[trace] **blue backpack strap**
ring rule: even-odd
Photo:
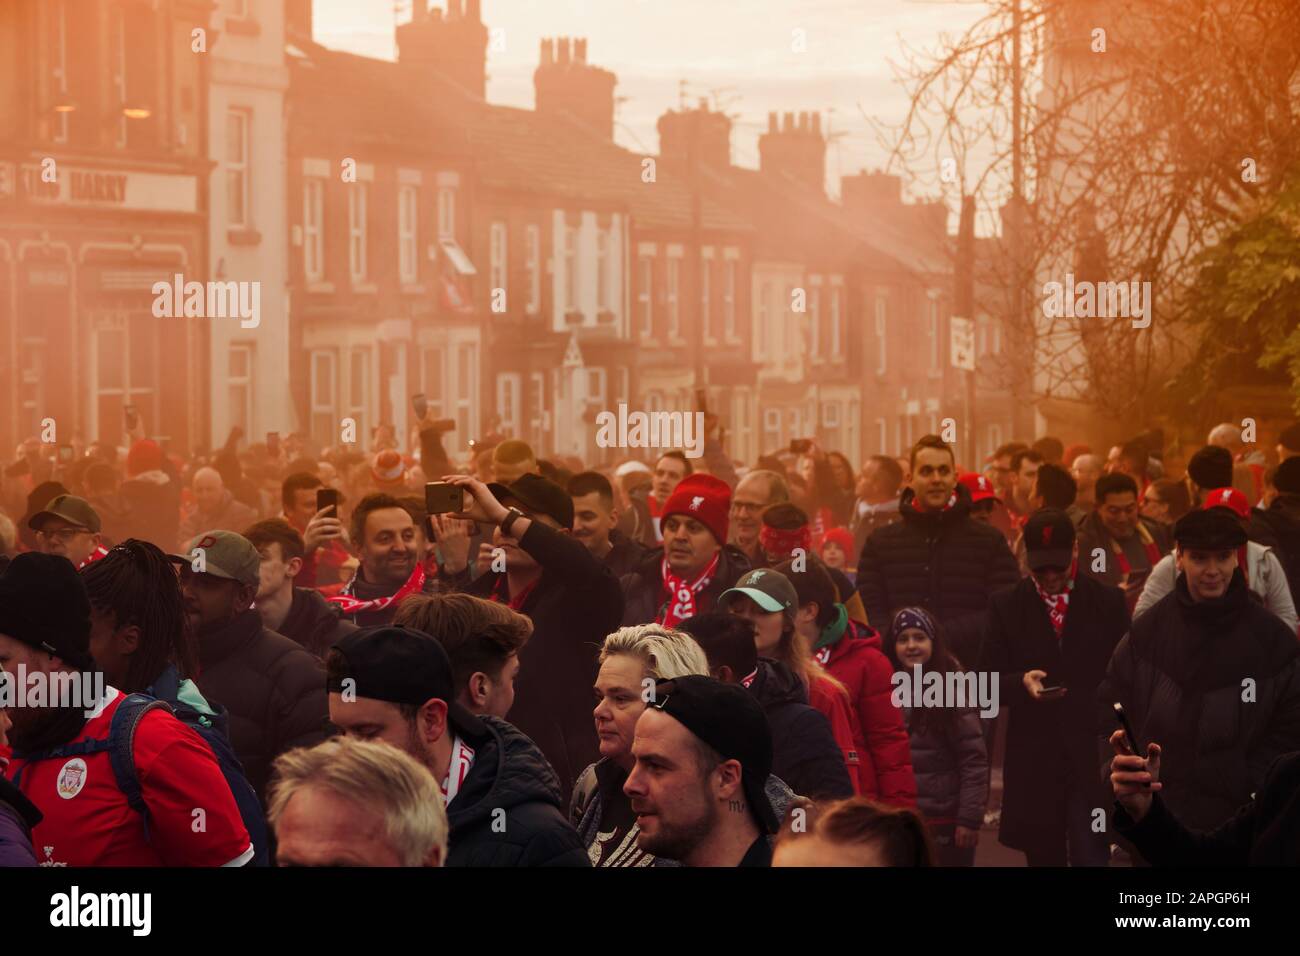
[[[21,779],[26,769],[36,763],[45,760],[92,755],[109,749],[110,743],[106,740],[86,740],[66,744],[31,752],[14,751],[14,758],[25,761],[12,778],[12,782],[21,792]]]
[[[144,821],[146,841],[148,837],[148,809],[143,799],[141,786],[134,760],[133,748],[135,734],[142,719],[150,712],[156,709],[164,709],[170,714],[173,710],[166,702],[141,693],[135,693],[127,696],[119,705],[112,719],[106,747],[115,776],[118,787],[132,809],[141,814]]]

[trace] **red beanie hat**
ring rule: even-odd
[[[851,532],[843,527],[834,527],[826,532],[822,541],[822,546],[831,543],[838,545],[847,556],[852,557],[853,553],[854,538]]]
[[[128,477],[134,477],[144,472],[162,469],[163,459],[161,448],[155,441],[148,439],[140,439],[133,444],[129,450],[126,459],[126,470]]]
[[[697,520],[708,527],[720,544],[725,544],[728,536],[731,489],[725,482],[713,476],[704,474],[693,474],[683,479],[670,496],[661,511],[661,522],[674,513],[686,515]]]

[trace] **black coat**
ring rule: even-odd
[[[1002,535],[993,528],[969,518],[970,493],[959,484],[956,504],[942,512],[921,512],[912,507],[916,494],[908,487],[900,500],[901,521],[877,529],[865,542],[859,561],[856,582],[870,625],[887,632],[894,611],[905,606],[921,606],[931,612],[944,627],[950,649],[964,662],[976,660],[989,595],[1020,580],[1019,568]]]
[[[171,476],[167,482],[159,483],[140,478],[126,480],[120,487],[119,495],[124,509],[116,518],[116,525],[113,529],[119,541],[132,538],[148,541],[169,554],[176,549],[180,522],[180,490],[176,479]]]
[[[760,660],[755,678],[748,688],[762,706],[772,735],[773,757],[771,772],[783,781],[797,794],[817,800],[846,798],[854,795],[854,788],[841,750],[824,715],[809,704],[807,691],[801,680],[787,666],[774,661]]]
[[[665,602],[662,571],[663,549],[660,547],[648,552],[635,571],[624,576],[621,581],[624,603],[622,623],[626,626],[653,622],[657,620]],[[709,584],[696,596],[696,613],[716,610],[718,597],[752,568],[743,551],[732,545],[724,545],[718,566]]]
[[[1195,604],[1189,595],[1184,575],[1179,574],[1176,589],[1138,618],[1114,652],[1099,699],[1100,763],[1107,777],[1113,749],[1106,739],[1116,726],[1112,703],[1123,703],[1141,749],[1153,741],[1162,746],[1161,777],[1165,802],[1184,824],[1195,829],[1211,829],[1231,817],[1262,784],[1267,768],[1280,755],[1300,748],[1300,645],[1286,624],[1253,600],[1238,570],[1224,598]]]
[[[481,715],[484,734],[465,738],[475,752],[472,767],[447,810],[450,829],[447,866],[564,866],[590,867],[590,861],[583,843],[565,815],[557,775],[531,740],[506,721]]]
[[[1193,832],[1172,814],[1160,794],[1155,795],[1150,812],[1136,825],[1123,808],[1116,805],[1115,822],[1119,833],[1131,842],[1146,860],[1156,866],[1291,866],[1300,865],[1300,751],[1280,756],[1269,768],[1255,797],[1218,828],[1207,832]]]
[[[291,639],[317,657],[323,659],[331,647],[349,633],[358,629],[355,625],[343,619],[339,607],[329,602],[316,590],[294,587],[289,612],[280,626],[278,632]]]
[[[224,626],[199,630],[200,673],[196,681],[200,691],[211,703],[222,703],[228,712],[230,741],[250,783],[265,802],[272,760],[292,748],[314,745],[327,737],[328,703],[322,662],[290,639],[263,627],[256,609],[242,612]]]
[[[532,620],[535,630],[520,652],[515,702],[509,716],[511,722],[536,743],[559,777],[562,795],[567,799],[577,775],[599,756],[592,712],[597,655],[605,637],[619,626],[623,608],[617,579],[575,538],[558,532],[539,521],[532,521],[518,544],[543,567],[542,576],[524,602],[520,612]],[[451,585],[483,599],[503,591],[505,572],[488,572],[469,582],[465,571]]]
[[[611,549],[604,557],[603,563],[615,577],[620,579],[626,574],[635,570],[645,558],[647,550],[643,545],[616,529],[610,533]]]
[[[1280,494],[1266,511],[1256,510],[1252,512],[1251,528],[1264,528],[1272,539],[1275,552],[1283,564],[1292,596],[1300,599],[1300,495]],[[1256,534],[1255,539],[1264,536]]]
[[[1124,576],[1113,550],[1115,541],[1103,524],[1095,509],[1082,519],[1077,528],[1078,562],[1080,576],[1090,577],[1109,585],[1119,586]],[[1156,562],[1152,561],[1147,568],[1137,568],[1131,572],[1126,587],[1126,599],[1131,613],[1136,604],[1147,578]],[[1170,547],[1168,526],[1144,516],[1139,516],[1139,520],[1147,529],[1160,556],[1170,553]],[[1101,549],[1104,555],[1104,570],[1093,571],[1096,549]]]
[[[1031,577],[991,597],[979,670],[999,676],[999,707],[1010,707],[1007,729],[1000,842],[1022,850],[1059,837],[1063,827],[1066,786],[1090,793],[1088,806],[1106,806],[1109,801],[1102,779],[1096,772],[1097,693],[1115,648],[1129,628],[1129,618],[1122,590],[1079,575],[1070,597],[1062,638],[1058,639]],[[1066,695],[1056,699],[1032,701],[1022,683],[1025,671],[1046,670],[1045,685],[1066,687]]]

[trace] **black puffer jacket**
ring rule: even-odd
[[[782,780],[797,794],[817,800],[847,798],[855,794],[842,752],[824,715],[809,704],[807,690],[796,674],[786,666],[774,661],[760,660],[755,678],[748,688],[762,706],[772,734],[773,756],[771,772]]]
[[[917,807],[928,821],[937,824],[954,824],[976,830],[982,826],[989,790],[989,761],[979,712],[972,708],[963,708],[950,715],[955,718],[950,724],[938,718],[945,715],[927,714],[927,720],[921,721],[921,708],[904,708],[904,715],[909,731],[912,766],[916,781]]]
[[[480,716],[483,733],[466,737],[466,742],[475,750],[474,761],[466,778],[448,808],[450,831],[447,865],[499,867],[563,866],[590,867],[590,862],[584,844],[564,814],[559,783],[555,773],[532,741],[508,722],[492,717]]]
[[[278,755],[299,746],[312,746],[325,738],[328,712],[324,670],[319,660],[287,637],[264,628],[256,610],[249,609],[235,616],[228,624],[199,630],[200,674],[195,682],[208,702],[224,705],[229,714],[229,738],[252,786],[264,802],[271,764]]]
[[[343,619],[339,607],[330,603],[316,590],[294,587],[289,612],[280,626],[278,632],[291,639],[317,657],[323,659],[331,647],[349,633],[358,629],[355,625]]]
[[[1300,645],[1285,624],[1253,600],[1239,570],[1223,599],[1193,603],[1183,574],[1179,576],[1176,589],[1136,620],[1115,650],[1098,696],[1102,774],[1108,774],[1113,751],[1107,739],[1116,726],[1112,703],[1123,703],[1141,748],[1154,741],[1162,746],[1161,773],[1163,799],[1183,824],[1194,829],[1210,829],[1227,820],[1260,787],[1270,763],[1280,755],[1300,748]]]
[[[856,584],[868,617],[868,624],[886,632],[894,611],[905,606],[918,605],[933,613],[944,627],[950,648],[961,661],[976,661],[988,598],[992,593],[1015,584],[1020,578],[1018,566],[1002,535],[993,528],[969,518],[970,493],[959,484],[955,504],[941,513],[916,510],[914,490],[906,488],[900,502],[901,521],[877,529],[865,542],[859,561]]]
[[[658,618],[665,599],[662,573],[663,547],[648,552],[636,570],[622,578],[624,605],[622,623],[626,626],[653,622]],[[696,614],[715,610],[718,597],[725,591],[733,587],[738,579],[751,569],[750,563],[742,551],[732,545],[724,545],[717,570],[710,582],[696,598]]]
[[[1300,495],[1280,494],[1266,511],[1253,511],[1252,526],[1265,526],[1273,539],[1275,552],[1282,562],[1293,598],[1300,598]]]

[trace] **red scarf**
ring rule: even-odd
[[[393,594],[386,597],[369,600],[359,600],[352,595],[356,579],[355,573],[339,594],[326,599],[331,603],[339,606],[346,617],[357,613],[383,610],[413,593],[417,593],[423,589],[426,577],[425,570],[421,563],[417,562],[412,573],[405,583]]]
[[[1056,595],[1045,592],[1037,580],[1031,575],[1032,580],[1040,598],[1044,601],[1054,631],[1058,639],[1062,636],[1069,602],[1070,595],[1074,587],[1077,570],[1077,560],[1071,564],[1069,579],[1064,590]]]
[[[720,550],[692,583],[671,570],[666,558],[662,559],[662,576],[667,596],[656,622],[668,627],[674,627],[681,622],[692,618],[697,612],[696,597],[710,582],[720,560]]]
[[[1137,525],[1137,532],[1141,540],[1149,562],[1149,570],[1154,568],[1162,556],[1151,535],[1143,523],[1139,521]],[[1112,537],[1111,544],[1121,576],[1119,584],[1121,588],[1126,589],[1132,569],[1120,543]]]
[[[523,605],[540,580],[540,576],[532,581],[513,596],[507,595],[508,581],[506,574],[501,574],[492,591],[491,600],[497,603],[506,604],[510,609],[521,613]]]
[[[812,531],[807,525],[794,529],[783,530],[763,525],[759,537],[761,547],[766,554],[779,555],[781,560],[788,559],[796,548],[803,548],[806,555],[812,547]]]
[[[942,512],[946,512],[955,506],[958,497],[958,493],[955,489],[948,500],[940,510]],[[911,503],[912,508],[917,512],[922,512],[925,510],[921,505],[919,496],[914,496]]]
[[[108,550],[100,544],[82,563],[78,565],[78,571],[97,561],[107,556]]]

